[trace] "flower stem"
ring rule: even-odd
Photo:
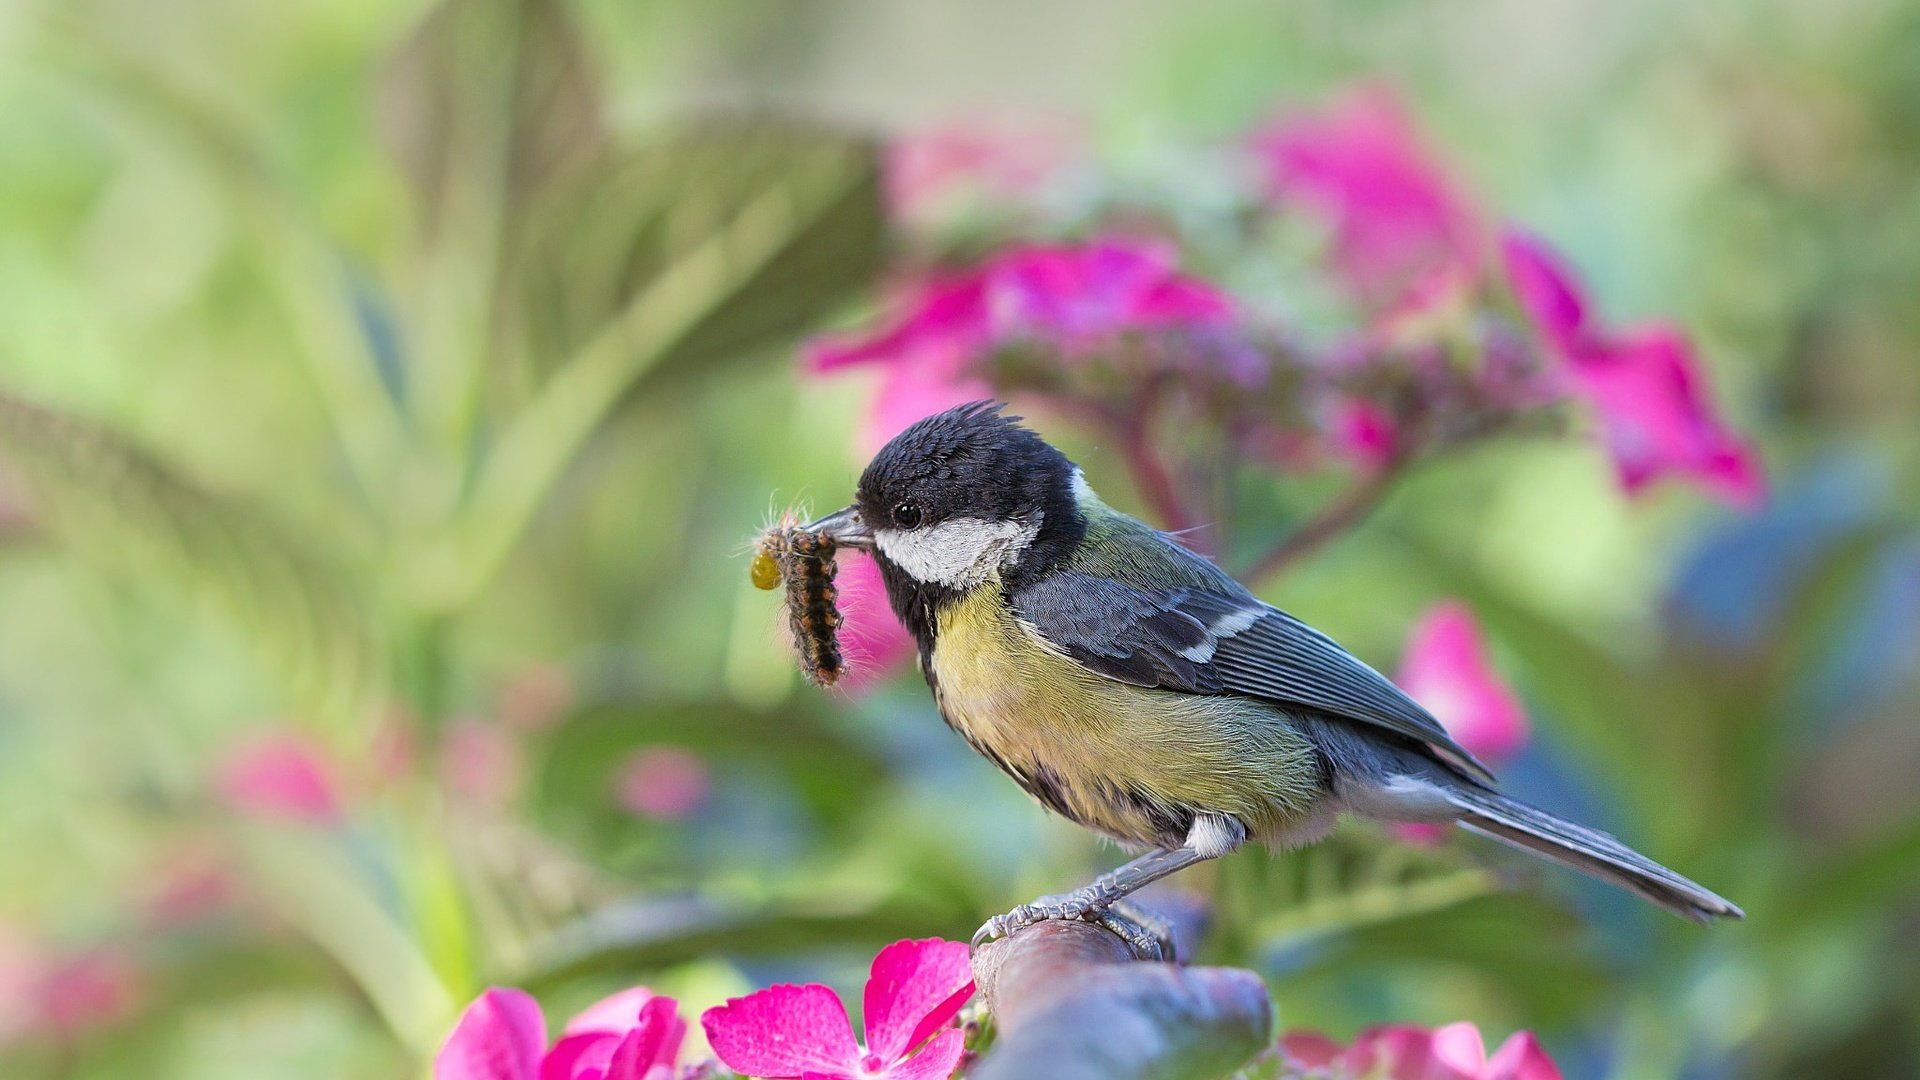
[[[1368,473],[1351,484],[1346,491],[1323,507],[1312,517],[1255,560],[1240,577],[1253,587],[1281,574],[1334,539],[1356,526],[1373,511],[1392,487],[1401,472],[1401,461],[1394,461]]]

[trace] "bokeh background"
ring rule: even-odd
[[[10,1077],[418,1077],[459,1005],[492,981],[529,987],[558,1012],[639,981],[700,1007],[779,978],[855,986],[874,949],[901,936],[965,936],[984,915],[1110,866],[1118,855],[1043,814],[943,728],[911,670],[855,694],[803,686],[782,646],[776,602],[747,587],[744,552],[756,528],[790,501],[839,506],[857,473],[864,381],[805,377],[793,360],[803,335],[866,311],[899,239],[880,201],[884,140],[959,122],[1059,133],[1109,178],[1204,220],[1230,184],[1189,147],[1238,137],[1279,108],[1384,78],[1482,201],[1555,237],[1612,314],[1674,316],[1695,333],[1722,413],[1758,447],[1772,485],[1765,508],[1743,514],[1673,485],[1628,501],[1588,442],[1503,439],[1415,473],[1365,522],[1266,594],[1388,668],[1417,614],[1446,596],[1469,604],[1532,718],[1532,741],[1502,770],[1516,792],[1605,826],[1745,905],[1747,922],[1704,931],[1566,874],[1526,870],[1475,843],[1411,847],[1359,826],[1301,855],[1242,854],[1190,877],[1217,897],[1212,957],[1267,976],[1284,1022],[1344,1035],[1383,1019],[1535,1029],[1572,1077],[1912,1077],[1920,1062],[1920,312],[1920,5],[1896,0],[1315,2],[757,3],[11,1],[0,11],[0,1072]],[[1098,443],[1060,432],[1099,487],[1133,506],[1124,473]]]

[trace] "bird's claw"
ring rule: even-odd
[[[1044,897],[989,919],[973,934],[972,945],[976,947],[1045,921],[1086,921],[1102,926],[1123,940],[1136,959],[1148,961],[1171,961],[1176,957],[1170,928],[1153,913],[1124,899],[1113,896],[1101,884],[1097,883],[1069,894]]]

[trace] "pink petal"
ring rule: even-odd
[[[882,327],[867,334],[831,337],[810,342],[802,352],[807,369],[823,374],[844,366],[872,363],[898,363],[912,353],[932,345],[955,347],[962,356],[970,355],[989,334],[984,275],[979,270],[953,274],[938,275],[912,288],[892,305],[894,310]]]
[[[848,671],[841,684],[855,690],[868,686],[884,677],[914,652],[913,640],[892,610],[878,566],[868,554],[848,549],[836,555],[839,568],[835,578],[844,623],[840,633],[841,644],[848,663]]]
[[[1692,478],[1729,503],[1750,507],[1764,498],[1765,481],[1751,451],[1717,420],[1702,386],[1698,363],[1686,338],[1673,327],[1658,325],[1635,329],[1577,358],[1571,370],[1577,384],[1601,417],[1603,436],[1625,489],[1632,495],[1668,474]]]
[[[1300,1031],[1287,1033],[1279,1042],[1279,1048],[1289,1064],[1299,1068],[1323,1068],[1335,1064],[1344,1052],[1344,1048],[1338,1043],[1325,1035],[1315,1032]]]
[[[621,1035],[604,1032],[565,1035],[546,1055],[541,1064],[540,1080],[603,1080],[616,1050],[622,1043]]]
[[[673,821],[688,817],[706,800],[711,784],[710,773],[700,755],[677,747],[658,746],[637,751],[628,757],[618,771],[615,782],[616,802],[626,811],[637,816],[659,821]]]
[[[710,1009],[702,1017],[702,1026],[717,1057],[730,1068],[745,1075],[768,1078],[796,1078],[807,1072],[860,1075],[864,1063],[843,1005],[829,988],[814,983],[804,986],[778,985]]]
[[[218,787],[221,796],[233,808],[246,816],[321,825],[336,824],[345,816],[332,764],[318,745],[300,733],[279,730],[247,741],[228,754],[218,769]]]
[[[1476,266],[1480,261],[1481,227],[1475,210],[1424,147],[1395,94],[1381,86],[1358,88],[1320,114],[1284,117],[1256,133],[1251,141],[1265,168],[1269,194],[1278,201],[1299,204],[1325,218],[1332,228],[1335,266],[1357,294],[1376,302],[1389,302],[1428,271],[1450,262]]]
[[[864,995],[864,1012],[868,1051],[884,1061],[898,1061],[935,1031],[949,1023],[974,992],[969,945],[933,938],[920,940],[904,940],[887,946],[874,958]]]
[[[672,998],[656,997],[647,1002],[642,1010],[639,1023],[619,1044],[606,1071],[604,1080],[648,1080],[648,1075],[657,1067],[671,1068],[677,1061],[686,1030],[686,1023],[679,1016],[676,1002]]]
[[[636,1026],[645,1006],[657,997],[649,988],[637,986],[607,996],[584,1009],[566,1024],[563,1032],[568,1035],[595,1033],[621,1035]]]
[[[1474,755],[1496,761],[1516,753],[1526,742],[1529,729],[1522,702],[1492,668],[1480,630],[1469,608],[1455,600],[1436,605],[1419,620],[1410,635],[1397,682],[1407,693],[1429,710],[1461,745]]]
[[[1561,1072],[1549,1057],[1531,1032],[1521,1031],[1510,1036],[1487,1064],[1483,1080],[1562,1080]]]
[[[957,1068],[965,1050],[965,1033],[957,1029],[942,1032],[929,1041],[924,1049],[910,1058],[887,1066],[872,1075],[876,1080],[948,1080]]]
[[[1509,230],[1501,236],[1500,251],[1509,282],[1522,309],[1562,356],[1574,356],[1584,349],[1592,328],[1588,320],[1588,306],[1578,281],[1561,256],[1539,237],[1519,230]]]
[[[1486,1062],[1483,1040],[1474,1024],[1467,1022],[1459,1022],[1435,1030],[1431,1035],[1430,1051],[1433,1062],[1467,1077],[1478,1079]]]
[[[1039,337],[1072,352],[1082,351],[1120,333],[1221,324],[1232,316],[1235,308],[1228,295],[1201,281],[1176,272],[1177,251],[1162,242],[1108,238],[1089,245],[1020,247],[998,254],[987,267],[988,303],[998,334]]]
[[[1435,1051],[1435,1033],[1422,1028],[1405,1025],[1389,1025],[1363,1031],[1352,1047],[1341,1056],[1337,1064],[1342,1071],[1356,1077],[1380,1077],[1384,1080],[1477,1080],[1474,1073],[1464,1073],[1437,1058]]]
[[[545,1047],[546,1029],[540,1008],[531,996],[515,988],[490,988],[469,1005],[436,1056],[433,1068],[434,1080],[537,1080]]]

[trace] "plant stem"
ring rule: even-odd
[[[1379,504],[1401,473],[1401,461],[1393,461],[1359,478],[1341,495],[1321,508],[1317,514],[1285,537],[1251,564],[1240,577],[1249,584],[1255,586],[1290,569],[1299,561],[1316,552],[1327,543],[1360,523]]]
[[[1192,529],[1197,523],[1181,495],[1178,480],[1157,453],[1151,435],[1151,416],[1160,396],[1161,384],[1157,379],[1143,387],[1131,407],[1112,418],[1113,425],[1118,429],[1124,460],[1140,493],[1165,530],[1176,532]]]

